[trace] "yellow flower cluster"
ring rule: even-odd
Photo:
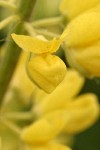
[[[18,64],[10,84],[7,97],[9,96],[10,90],[14,87],[20,91],[20,94],[24,95],[25,99],[33,98],[33,91],[35,88],[34,97],[34,101],[30,111],[25,113],[22,111],[27,111],[26,108],[21,110],[22,114],[15,112],[15,116],[7,115],[4,107],[1,112],[5,112],[4,116],[1,119],[2,123],[10,129],[14,130],[19,136],[18,142],[22,142],[20,147],[25,150],[71,150],[70,145],[64,143],[64,139],[63,134],[65,137],[71,137],[78,133],[82,132],[94,124],[100,115],[99,111],[100,107],[98,103],[98,99],[94,93],[88,93],[79,95],[79,93],[82,88],[84,84],[85,80],[80,74],[81,73],[87,76],[91,77],[95,76],[100,78],[100,19],[100,0],[61,0],[60,8],[61,14],[68,18],[68,23],[64,31],[58,39],[54,38],[51,40],[47,40],[43,35],[37,35],[33,37],[23,35],[11,34],[12,38],[18,46],[27,52],[27,53],[22,52],[20,56]],[[59,48],[62,43],[63,47],[67,58],[70,65],[80,72],[71,69],[67,70],[65,63],[57,56],[54,54]],[[15,123],[17,123],[17,119],[30,119],[27,123],[32,122],[28,125],[23,123],[24,127],[20,128],[15,124],[13,124],[12,118],[16,119]],[[5,20],[0,24],[2,28],[12,21],[16,16],[12,16]],[[34,21],[31,25],[23,22],[24,25],[29,25],[26,30],[29,32],[33,31],[32,26],[35,28],[36,22],[34,27]],[[63,21],[63,16],[57,17],[58,21],[60,18],[60,23],[64,22]],[[40,89],[36,88],[31,81],[33,81]],[[26,59],[26,65],[24,68],[23,63]],[[38,120],[32,120],[34,115]],[[0,136],[0,149],[1,147],[1,138]],[[36,29],[38,34],[40,29]],[[55,21],[53,17],[53,22],[55,25]],[[25,71],[27,71],[28,77],[25,72]],[[51,35],[57,35],[55,34],[51,33]],[[20,127],[20,120],[18,123]],[[41,23],[45,22],[45,20]],[[31,80],[30,82],[29,77]]]
[[[82,87],[84,83],[84,79],[79,73],[74,70],[68,70],[66,75],[66,67],[62,60],[57,56],[53,55],[52,53],[56,52],[62,43],[70,65],[71,65],[82,73],[88,76],[95,76],[100,77],[100,40],[99,42],[100,34],[99,28],[100,26],[100,22],[99,20],[100,16],[99,7],[100,9],[99,0],[89,0],[82,2],[78,0],[62,0],[60,7],[61,12],[65,15],[71,20],[68,24],[64,31],[61,35],[59,39],[54,38],[53,40],[47,41],[43,36],[39,36],[33,37],[21,35],[12,34],[13,39],[19,47],[23,49],[30,54],[28,59],[26,65],[27,72],[31,80],[39,87],[45,91],[43,91],[38,89],[35,96],[35,104],[32,110],[38,117],[36,121],[22,129],[20,137],[22,141],[26,144],[25,149],[26,150],[70,150],[70,147],[64,146],[61,142],[60,144],[56,141],[57,137],[64,133],[64,134],[69,135],[73,135],[83,131],[93,125],[97,119],[99,115],[99,107],[97,98],[94,94],[90,93],[85,94],[78,96],[78,94]],[[43,92],[46,91],[47,93]]]
[[[100,25],[100,1],[98,0],[91,0],[93,1],[87,0],[83,1],[75,0],[67,1],[69,0],[64,0],[63,2],[62,0],[61,8],[62,12],[65,12],[66,10],[66,15],[70,18],[76,17],[71,21],[69,22],[65,30],[64,31],[66,35],[65,41],[64,44],[65,52],[67,56],[69,63],[79,71],[85,75],[90,77],[95,76],[100,77],[100,29],[99,31]],[[68,10],[68,15],[67,13]]]
[[[50,94],[43,94],[42,91],[37,91],[38,95],[36,95],[35,100],[35,105],[33,109],[33,110],[38,116],[38,120],[30,125],[24,128],[21,133],[21,139],[27,144],[26,149],[27,150],[48,150],[46,149],[55,150],[69,150],[70,148],[61,144],[59,144],[56,142],[54,142],[54,138],[55,140],[59,134],[63,133],[68,134],[72,134],[72,135],[82,131],[94,124],[94,123],[98,117],[99,113],[99,107],[96,96],[95,95],[90,93],[79,96],[76,96],[79,92],[82,87],[84,82],[84,78],[81,77],[77,72],[73,70],[69,70],[63,82]],[[42,99],[40,101],[40,95],[42,95]]]

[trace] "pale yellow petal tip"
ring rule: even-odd
[[[24,47],[24,44],[23,39],[24,35],[18,35],[14,33],[12,33],[11,36],[15,43],[21,48],[25,50],[23,47]]]
[[[12,32],[11,36],[13,39],[16,34],[14,33],[13,33]]]
[[[18,37],[18,35],[14,33],[12,33],[11,36],[14,41],[16,41]]]
[[[16,37],[18,36],[14,33],[12,33],[11,36],[15,43],[17,44]]]

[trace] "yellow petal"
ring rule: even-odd
[[[34,123],[29,126],[28,126],[22,130],[21,134],[21,138],[24,142],[32,144],[44,143],[47,142],[52,139],[61,132],[61,131],[64,127],[69,118],[69,117],[70,116],[66,115],[66,111],[62,110],[63,111],[56,111],[49,114],[45,116],[46,117],[40,119]]]
[[[49,41],[43,39],[43,38],[41,39],[34,37],[27,36],[23,35],[19,35],[13,34],[11,35],[13,39],[19,47],[26,51],[35,53],[36,54],[40,54],[50,52],[50,53],[55,52],[56,52],[56,51],[60,46],[61,42],[58,40],[54,38],[53,40]]]
[[[90,46],[84,48],[84,47],[77,49],[74,50],[74,57],[76,58],[74,58],[81,67],[85,69],[88,73],[89,74],[92,76],[100,77],[100,41],[98,42],[97,42],[94,44],[93,44]]]
[[[100,3],[91,9],[86,12],[96,12],[100,13]]]
[[[47,143],[49,144],[35,146],[26,146],[28,147],[24,150],[71,150],[68,146],[60,145],[62,144],[52,143]]]
[[[66,67],[63,61],[58,57],[54,55],[48,54],[44,55],[41,55],[33,57],[32,56],[27,64],[27,70],[30,77],[38,86],[48,93],[51,93],[64,78],[66,74]]]
[[[65,108],[65,104],[67,101],[67,103],[71,101],[75,95],[79,94],[78,93],[81,89],[84,83],[84,78],[81,77],[79,73],[73,70],[69,70],[66,75],[66,76],[61,84],[59,84],[59,86],[50,94],[45,97],[44,100],[43,100],[34,107],[34,112],[39,115],[43,115],[44,114],[52,111],[56,109],[60,109]]]
[[[91,94],[86,94],[84,95],[83,95],[78,98],[77,97],[75,101],[74,101],[68,105],[67,103],[66,105],[66,109],[71,113],[70,117],[71,117],[70,121],[66,124],[66,126],[64,130],[67,134],[75,134],[80,132],[83,131],[88,128],[95,123],[97,119],[99,116],[99,104],[97,100],[97,97],[95,95]]]
[[[91,13],[86,13],[81,15],[70,22],[66,28],[64,32],[65,32],[66,36],[65,43],[67,47],[76,47],[89,45],[93,43],[94,42],[95,42],[100,39],[100,13],[94,12],[89,12]]]
[[[72,19],[77,16],[81,13],[83,13],[85,11],[94,7],[98,4],[100,3],[100,0],[83,0],[85,1],[79,0],[61,0],[60,9],[61,13],[68,17],[70,19]]]

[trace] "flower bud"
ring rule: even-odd
[[[91,13],[86,13],[81,15],[70,22],[66,28],[64,32],[66,33],[65,44],[66,42],[67,47],[77,47],[90,45],[92,43],[97,41],[98,39],[99,41],[100,35],[100,29],[99,31],[100,25],[100,13],[94,12],[89,12]]]
[[[63,61],[58,57],[54,55],[48,54],[42,54],[44,55],[40,55],[32,57],[31,57],[27,64],[27,71],[29,76],[32,80],[34,82],[41,88],[48,93],[51,93],[64,78],[66,73],[66,67]]]
[[[75,134],[83,131],[87,128],[88,128],[95,123],[99,115],[99,107],[98,103],[97,98],[95,95],[91,94],[86,94],[84,95],[83,95],[77,98],[71,103],[66,105],[66,109],[71,113],[69,122],[67,123],[65,128],[64,131],[68,134]]]
[[[77,16],[81,14],[79,13],[83,13],[85,11],[94,7],[100,3],[100,0],[83,0],[85,1],[79,0],[61,0],[60,9],[61,13],[70,19],[72,19]]]
[[[74,58],[80,66],[86,70],[88,74],[88,76],[93,76],[100,77],[100,41],[98,42],[96,42],[96,43],[89,46],[85,48],[83,48],[75,49],[74,54]]]
[[[66,33],[66,38],[64,42],[65,53],[67,58],[70,65],[71,66],[79,71],[79,72],[88,77],[92,77],[95,76],[100,77],[100,56],[100,41],[99,43],[100,35],[100,29],[99,31],[100,25],[100,13],[98,12],[92,11],[90,11],[86,13],[81,15],[75,19],[71,22],[69,24],[65,30],[63,34],[65,35]]]
[[[34,144],[34,143],[36,144],[43,143],[47,142],[52,139],[57,135],[59,134],[66,124],[69,119],[69,116],[68,116],[66,111],[64,110],[60,110],[62,111],[55,111],[51,113],[48,114],[42,118],[38,120],[34,123],[29,126],[26,127],[22,130],[21,135],[21,139],[25,142],[30,144]]]

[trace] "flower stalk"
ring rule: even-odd
[[[7,119],[3,117],[3,118],[0,119],[1,123],[5,126],[11,130],[15,133],[17,133],[15,134],[19,136],[21,131],[21,130],[18,126]]]
[[[9,42],[6,43],[5,48],[5,54],[0,65],[0,106],[2,102],[5,94],[7,90],[8,86],[14,71],[16,65],[21,51],[17,46],[11,39],[9,36]],[[19,15],[20,19],[21,17],[21,22],[28,20],[31,16],[36,0],[30,0],[26,1],[24,0],[20,0],[17,12],[16,16],[17,15]],[[14,26],[14,28],[11,33],[11,30],[9,34],[13,33],[12,32],[16,33],[20,33],[20,34],[24,33],[25,29],[24,28],[23,23],[18,23],[18,20],[14,21],[13,20],[11,27],[13,28]]]
[[[0,30],[7,26],[8,25],[15,19],[18,17],[15,15],[13,15],[9,17],[0,22]]]
[[[30,112],[15,112],[13,113],[9,113],[5,114],[6,118],[13,120],[33,120],[33,114]]]
[[[16,9],[16,7],[13,3],[1,0],[0,1],[0,6],[7,7],[5,8],[10,8],[10,9],[15,11]]]
[[[59,17],[54,17],[46,19],[44,19],[32,22],[32,26],[35,27],[43,27],[47,26],[56,25],[63,22],[64,21],[64,17],[62,16],[57,16]]]

